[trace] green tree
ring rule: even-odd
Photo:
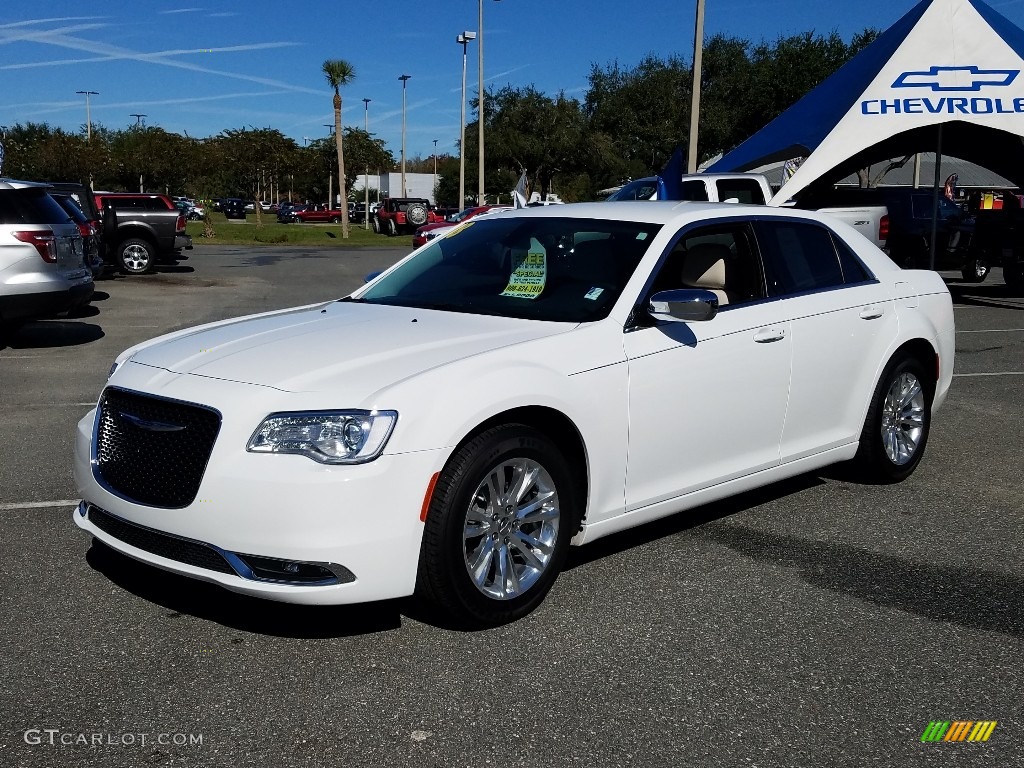
[[[346,175],[344,158],[342,128],[342,101],[339,88],[350,84],[355,77],[354,67],[349,62],[339,59],[330,59],[323,62],[322,71],[329,84],[334,91],[333,101],[335,130],[335,138],[338,168],[339,190],[341,203],[342,229],[343,238],[349,238],[349,225],[346,186]]]

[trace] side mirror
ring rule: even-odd
[[[717,296],[711,291],[700,289],[678,289],[658,292],[650,298],[647,309],[648,313],[656,320],[672,322],[697,322],[711,320],[717,314],[719,303]]]

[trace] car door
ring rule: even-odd
[[[866,406],[890,341],[895,336],[898,323],[890,289],[880,284],[838,234],[819,222],[778,218],[757,221],[754,226],[765,269],[768,293],[785,311],[784,317],[791,324],[793,361],[788,413],[782,435],[781,460],[785,463],[858,440]]]
[[[764,283],[750,226],[744,221],[684,230],[664,259],[643,300],[659,290],[686,287],[720,288],[687,278],[688,265],[699,252],[718,247],[727,265],[722,308],[711,321],[638,325],[625,333],[624,343],[629,375],[629,419],[626,508],[630,511],[780,464],[779,445],[787,406],[791,350],[790,329],[775,303],[764,301]]]

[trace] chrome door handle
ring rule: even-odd
[[[762,328],[755,333],[753,339],[757,343],[769,343],[781,340],[785,338],[785,330],[776,328]]]
[[[859,315],[861,319],[869,320],[872,319],[877,319],[883,315],[883,309],[878,306],[869,306],[862,309]]]

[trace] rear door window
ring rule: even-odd
[[[826,228],[807,222],[782,220],[778,221],[761,220],[754,223],[758,242],[763,259],[769,295],[777,297],[832,288],[844,284],[844,276],[831,233]]]

